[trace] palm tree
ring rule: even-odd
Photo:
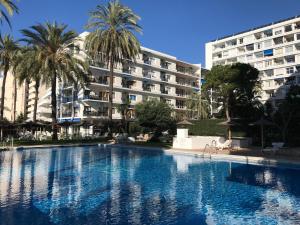
[[[134,33],[141,33],[142,29],[137,23],[140,18],[129,8],[123,5],[118,0],[109,1],[108,6],[98,5],[95,11],[90,12],[90,20],[86,28],[93,30],[86,39],[86,48],[89,55],[93,60],[100,60],[110,66],[109,98],[109,122],[112,123],[112,113],[113,101],[112,97],[113,93],[113,87],[114,67],[119,63],[121,63],[127,60],[134,61],[140,50],[140,44]]]
[[[19,49],[19,45],[17,41],[14,40],[12,36],[6,34],[3,38],[0,34],[0,68],[3,72],[2,86],[1,93],[0,114],[0,120],[1,122],[4,118],[4,109],[5,95],[6,77],[7,79],[8,72],[14,65],[16,58],[17,53]]]
[[[130,108],[130,104],[131,102],[129,98],[128,93],[125,93],[124,95],[122,104],[118,105],[117,107],[117,111],[121,114],[122,118],[122,121],[123,127],[126,133],[128,133],[128,128],[129,130],[128,124],[128,120],[130,117],[131,110]]]
[[[51,84],[51,104],[52,132],[53,130],[52,139],[57,141],[57,101],[56,97],[57,83],[58,80],[65,80],[75,84],[76,83],[84,84],[87,80],[87,64],[80,57],[76,57],[73,52],[78,35],[73,31],[67,31],[67,25],[60,25],[55,22],[54,24],[48,23],[35,25],[30,27],[30,29],[25,29],[21,31],[24,36],[22,40],[35,49],[36,53],[35,61],[41,66],[39,74],[43,74],[43,79]]]
[[[207,119],[209,114],[209,105],[207,100],[205,99],[204,98],[201,93],[192,93],[187,100],[186,104],[187,106],[187,117],[190,118],[205,119]]]
[[[14,12],[18,13],[18,8],[12,0],[0,0],[0,23],[4,22],[3,21],[3,19],[7,22],[10,27],[11,27],[11,24],[8,16],[7,14],[8,12],[9,16],[12,16]]]
[[[37,56],[38,51],[34,48],[25,48],[23,49],[22,49],[21,53],[18,57],[16,65],[14,69],[14,72],[15,76],[18,80],[20,85],[24,83],[25,82],[34,82],[35,96],[34,100],[33,119],[32,119],[34,123],[36,122],[37,108],[38,99],[39,93],[39,88],[43,77],[42,74],[42,65],[38,59],[38,54]]]

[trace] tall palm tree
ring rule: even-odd
[[[0,0],[0,23],[3,23],[3,19],[7,22],[10,27],[11,27],[11,22],[10,24],[9,16],[12,16],[14,12],[18,13],[18,8],[12,0]],[[8,16],[7,14],[8,12]]]
[[[42,66],[41,61],[38,60],[37,49],[31,47],[29,48],[23,48],[21,52],[18,56],[17,62],[14,71],[15,76],[19,82],[20,85],[24,83],[25,82],[34,82],[35,95],[34,102],[33,117],[32,119],[34,123],[36,122],[37,108],[38,99],[39,93],[39,88],[43,78],[42,73]]]
[[[17,53],[19,49],[19,45],[17,41],[14,40],[12,36],[6,34],[3,38],[0,34],[0,68],[3,72],[2,86],[1,91],[0,115],[0,121],[4,119],[4,112],[5,92],[6,80],[8,73],[8,72],[13,66],[15,62]]]
[[[97,60],[99,59],[109,65],[110,71],[109,94],[109,122],[112,123],[112,113],[113,101],[112,97],[113,93],[113,86],[114,68],[118,63],[122,63],[126,60],[135,60],[140,50],[140,44],[135,35],[137,33],[141,33],[142,29],[137,23],[140,18],[129,8],[123,5],[117,0],[109,1],[108,6],[98,5],[95,11],[90,12],[90,19],[87,28],[93,30],[86,39],[86,47],[88,54],[92,59]]]
[[[35,47],[36,55],[35,59],[41,66],[40,70],[44,80],[51,84],[51,104],[52,112],[51,110],[52,124],[52,139],[57,141],[57,101],[56,97],[57,83],[58,80],[65,80],[74,83],[85,83],[87,79],[87,64],[79,57],[75,56],[73,52],[75,42],[79,36],[73,31],[67,31],[67,26],[58,24],[56,22],[52,24],[48,23],[35,25],[30,27],[30,29],[25,29],[21,31],[24,36],[23,40],[30,46]]]

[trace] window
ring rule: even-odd
[[[274,30],[270,29],[265,31],[264,32],[265,37],[271,37],[273,35],[273,31]]]
[[[274,75],[274,70],[266,70],[265,72],[266,76],[268,76],[269,77]]]
[[[262,58],[264,55],[262,50],[261,52],[259,52],[255,53],[255,57],[258,58]]]
[[[272,60],[269,60],[265,61],[265,67],[269,67],[272,66]]]
[[[262,47],[262,43],[257,43],[256,46],[257,49],[261,49]]]
[[[275,45],[278,45],[283,43],[283,37],[278,37],[273,39]]]
[[[254,44],[249,44],[251,45],[247,45],[246,48],[247,51],[253,51],[254,49]]]
[[[300,33],[298,33],[296,34],[297,40],[300,40]]]
[[[287,68],[286,69],[286,73],[289,74],[293,74],[294,72],[294,67],[289,67]]]
[[[91,112],[91,106],[84,106],[84,112]]]
[[[293,52],[293,46],[292,45],[290,46],[285,47],[285,53],[289,53]]]
[[[282,34],[282,30],[277,30],[276,32],[275,30],[275,35],[279,35]]]
[[[295,61],[295,56],[293,55],[291,56],[286,56],[285,58],[287,63],[294,63]]]
[[[239,40],[239,44],[243,44],[243,38],[240,38]]]
[[[285,26],[284,30],[285,28],[285,32],[289,32],[292,31],[292,25],[288,25],[286,26]]]
[[[129,95],[130,102],[131,101],[136,101],[136,95]]]

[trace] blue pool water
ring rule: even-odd
[[[54,224],[60,225],[135,224],[183,224],[229,224],[300,224],[300,170],[295,168],[269,167],[217,161],[176,154],[166,154],[160,151],[122,149],[118,148],[79,147],[73,148],[39,149],[14,152],[0,152],[0,225],[25,225],[38,224],[43,225]]]

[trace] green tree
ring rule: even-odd
[[[121,114],[122,118],[122,121],[123,127],[126,133],[128,133],[129,128],[128,125],[128,121],[130,117],[131,112],[130,105],[131,102],[128,95],[127,93],[123,99],[123,102],[117,106],[117,111]]]
[[[15,13],[14,12],[18,13],[18,8],[15,3],[11,0],[0,0],[0,23],[3,23],[3,20],[5,20],[11,28],[11,24],[10,21],[9,16],[11,16]]]
[[[291,86],[285,98],[277,107],[278,108],[271,107],[271,109],[269,104],[269,107],[268,114],[271,118],[280,132],[282,140],[285,144],[288,140],[288,139],[290,132],[289,132],[293,126],[296,126],[296,129],[294,129],[293,135],[298,136],[299,134],[299,128],[298,128],[300,121],[300,87],[295,85]]]
[[[2,84],[1,91],[0,115],[0,120],[1,122],[4,118],[4,110],[5,94],[6,88],[5,90],[7,76],[10,69],[12,69],[15,64],[16,56],[18,52],[19,48],[19,46],[18,42],[14,40],[12,36],[6,34],[3,38],[0,34],[0,68],[3,72]]]
[[[89,56],[95,61],[99,60],[106,63],[110,68],[109,95],[109,121],[112,122],[113,90],[114,67],[119,63],[119,64],[126,60],[135,60],[140,50],[140,44],[134,33],[141,33],[141,28],[137,23],[140,18],[129,8],[121,4],[118,0],[114,0],[109,2],[107,6],[99,5],[97,6],[96,10],[90,13],[90,20],[86,28],[93,30],[86,39],[86,48]]]
[[[51,106],[52,110],[51,114],[52,120],[52,139],[57,141],[57,101],[56,97],[57,85],[57,81],[65,80],[75,84],[76,83],[80,83],[84,84],[88,79],[87,72],[88,67],[85,61],[73,54],[73,51],[75,47],[75,41],[78,40],[78,35],[73,30],[67,31],[67,26],[58,24],[56,22],[52,24],[50,23],[40,24],[33,26],[29,29],[25,29],[21,31],[24,36],[23,40],[31,47],[35,48],[37,57],[35,57],[38,65],[42,65],[40,74],[43,74],[43,79],[51,84]]]
[[[24,83],[25,82],[34,82],[35,95],[34,102],[33,115],[33,119],[32,117],[33,122],[36,122],[37,108],[39,92],[39,88],[43,77],[42,70],[42,66],[41,61],[38,60],[38,51],[36,48],[30,47],[28,48],[23,48],[18,57],[17,61],[17,65],[14,70],[15,76],[16,76],[18,80],[20,85]]]
[[[150,100],[152,101],[148,101],[140,103],[139,103],[135,106],[136,116],[138,123],[143,127],[154,131],[154,135],[156,139],[159,135],[160,135],[162,131],[171,129],[175,123],[175,121],[172,117],[172,113],[173,111],[172,109],[167,103],[155,100]]]
[[[219,96],[219,99],[222,99],[225,112],[227,120],[231,120],[232,116],[241,117],[238,113],[239,111],[235,110],[235,106],[244,102],[253,103],[256,101],[253,101],[255,97],[259,92],[260,88],[259,76],[258,78],[259,71],[255,68],[249,64],[238,63],[231,65],[218,65],[213,67],[208,73],[206,77],[206,82],[204,85],[204,90],[208,91],[208,89],[213,88]]]
[[[186,116],[189,118],[194,119],[204,119],[208,118],[209,114],[209,105],[207,100],[199,93],[193,93],[192,95],[188,97],[186,104],[187,108]]]

